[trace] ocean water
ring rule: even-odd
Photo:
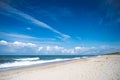
[[[30,55],[0,55],[0,70],[9,69],[16,68],[20,67],[33,65],[40,64],[45,64],[57,62],[67,61],[77,59],[84,58],[93,57],[93,55],[34,55],[36,56]]]

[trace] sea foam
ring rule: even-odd
[[[36,58],[19,58],[14,60],[23,61],[28,61],[39,60],[41,58],[38,57],[34,57]]]
[[[60,59],[46,60],[38,60],[37,58],[32,58],[34,59],[30,58],[25,58],[27,59],[23,58],[25,59],[19,59],[17,60],[21,60],[23,61],[18,61],[7,63],[0,64],[0,69],[10,68],[15,67],[29,66],[31,65],[40,64],[48,63],[57,62],[71,60],[69,59]],[[32,60],[37,60],[39,61],[31,61]],[[28,59],[29,61],[27,61]]]

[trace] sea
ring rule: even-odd
[[[17,68],[28,66],[36,65],[40,64],[38,65],[49,64],[50,64],[58,62],[70,61],[71,60],[80,59],[92,57],[95,55],[0,55],[0,70],[5,70]]]

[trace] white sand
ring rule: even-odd
[[[15,70],[5,71],[1,71],[0,74],[0,80],[120,80],[120,55],[107,55],[105,56],[99,57],[86,59],[80,60],[76,60],[67,62],[52,64],[45,66],[38,66],[23,68]]]

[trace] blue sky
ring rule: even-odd
[[[1,0],[0,3],[0,46],[1,52],[0,54],[53,54],[100,54],[112,52],[120,51],[120,35],[119,37],[120,31],[120,1],[118,0],[34,0]]]

